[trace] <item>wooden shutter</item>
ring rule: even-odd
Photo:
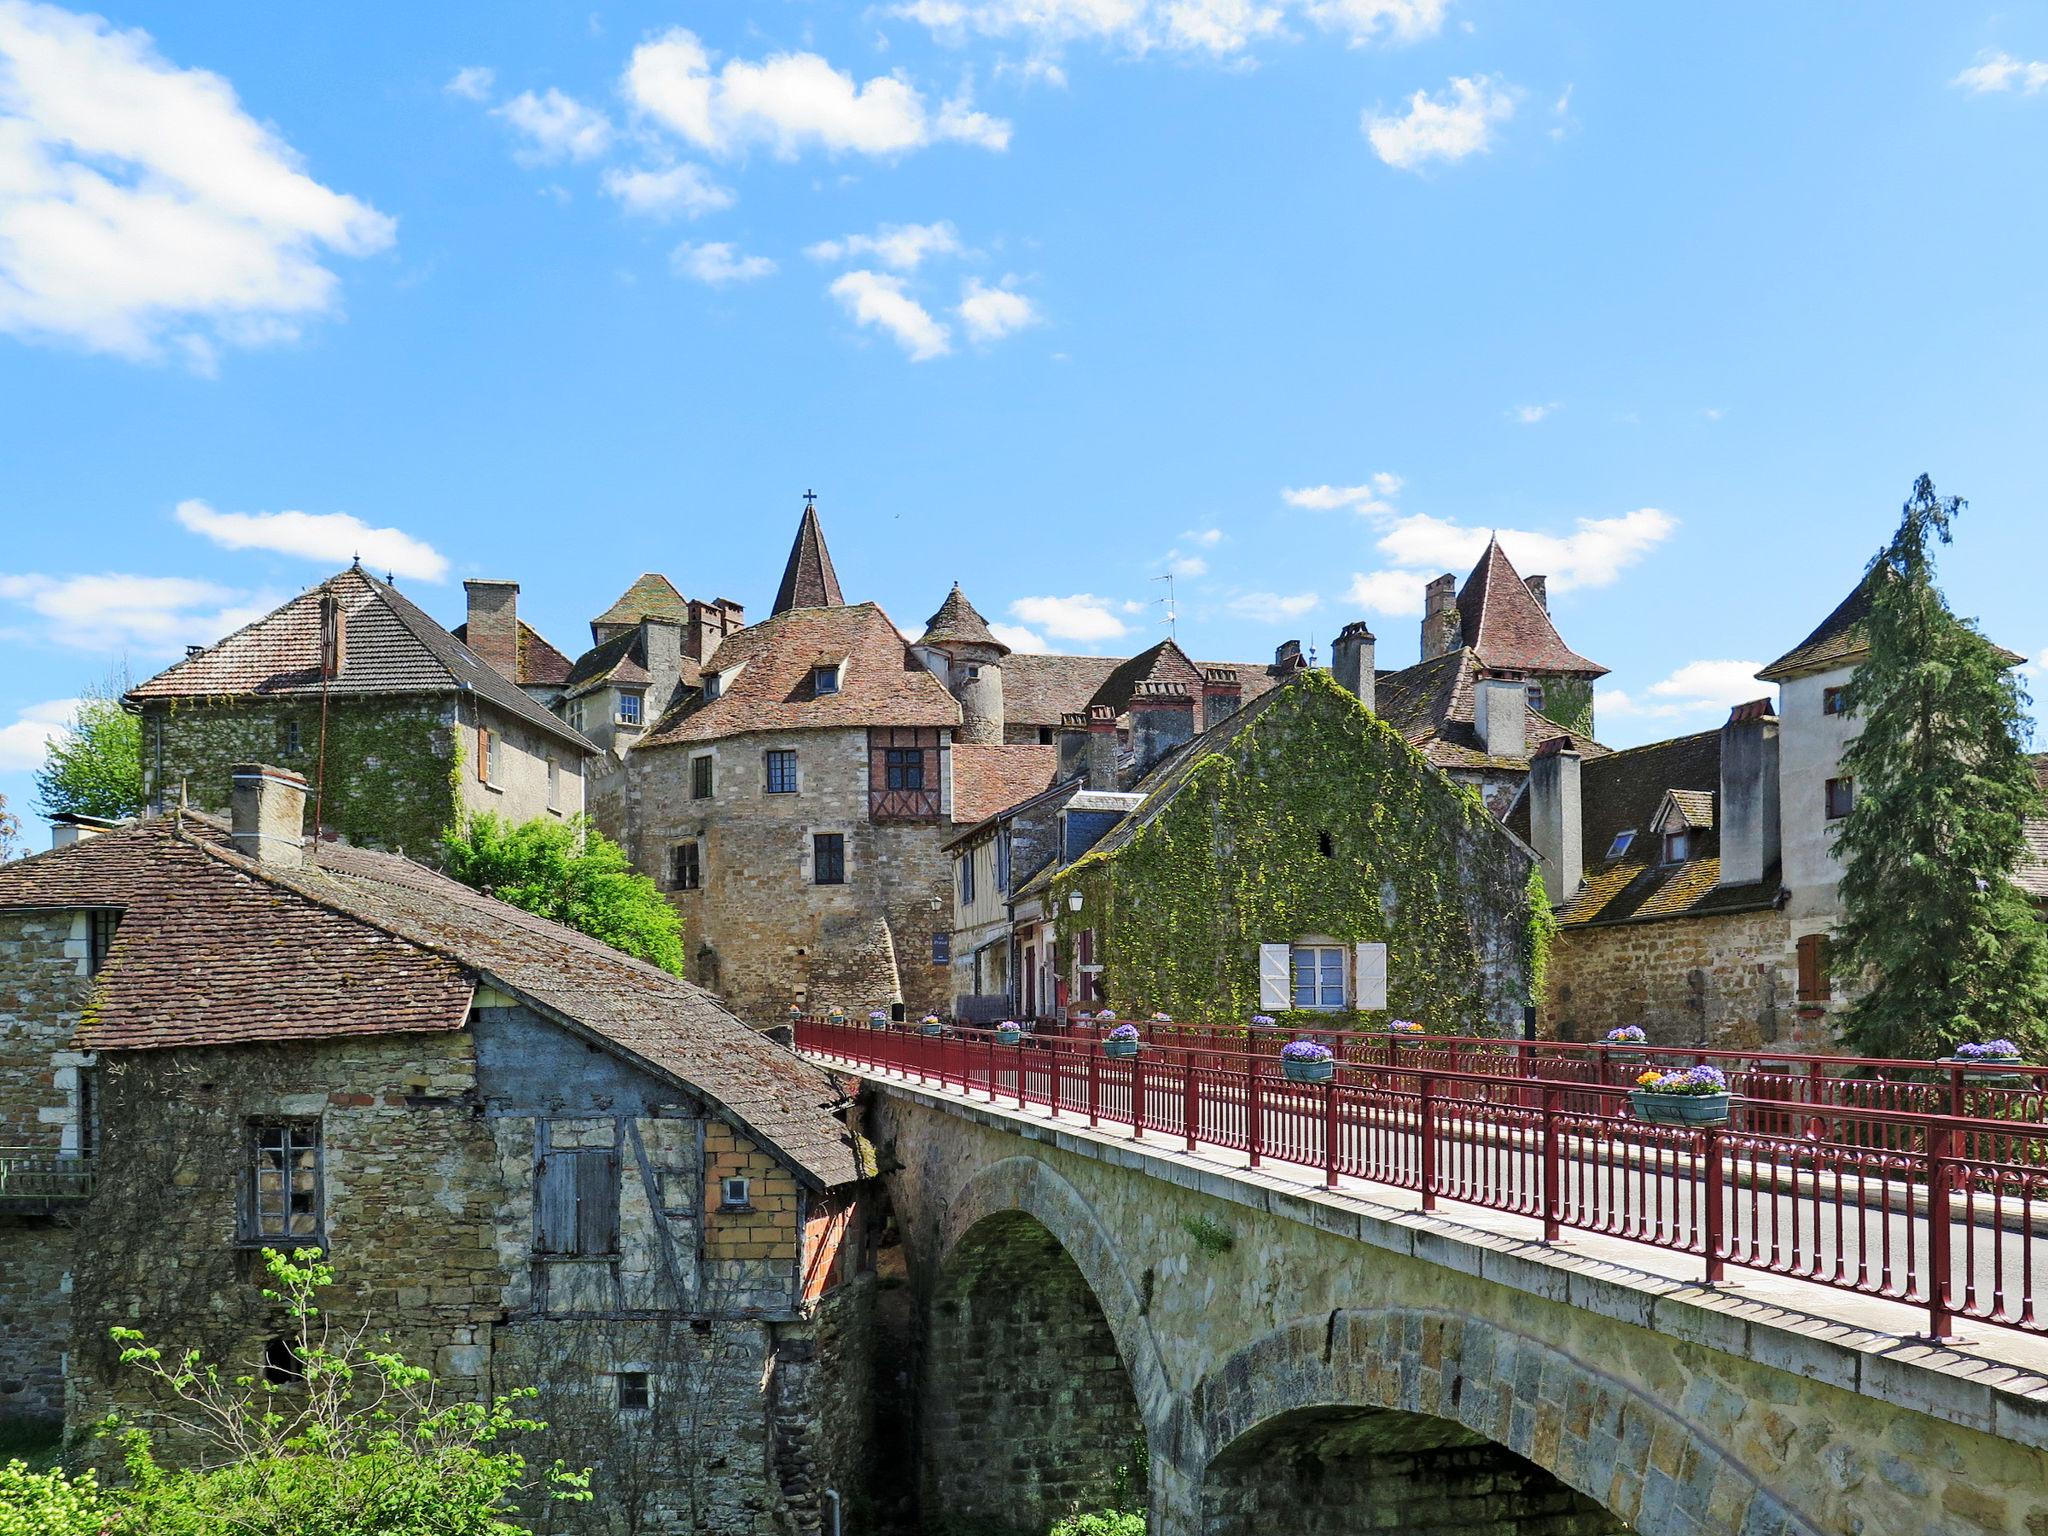
[[[1387,1008],[1387,946],[1383,943],[1360,943],[1355,946],[1356,965],[1354,1007],[1359,1010],[1379,1010]]]
[[[608,1255],[617,1252],[619,1192],[618,1164],[615,1155],[609,1150],[579,1152],[576,1158],[576,1252],[586,1255]]]
[[[1291,1004],[1290,977],[1290,946],[1286,944],[1260,944],[1259,952],[1260,1005],[1262,1009],[1287,1009]]]
[[[549,1254],[564,1254],[576,1251],[576,1158],[571,1154],[556,1153],[542,1157],[536,1180],[536,1251]]]
[[[1831,979],[1829,973],[1828,935],[1816,933],[1802,936],[1797,942],[1797,995],[1800,1002],[1823,1002],[1831,999]]]
[[[479,781],[488,783],[490,779],[489,761],[490,757],[491,735],[487,728],[479,726],[476,733],[477,748],[476,761],[476,775]]]

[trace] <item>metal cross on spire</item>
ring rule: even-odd
[[[817,493],[808,489],[803,493],[806,504],[807,511],[812,509],[817,498]]]

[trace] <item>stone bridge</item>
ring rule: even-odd
[[[1063,1512],[1102,1507],[1123,1488],[1147,1496],[1159,1536],[1399,1532],[1510,1536],[2048,1536],[2048,1373],[2048,1347],[1993,1328],[1941,1347],[1912,1338],[1913,1310],[1764,1275],[1713,1288],[1644,1267],[1658,1256],[1591,1237],[1544,1245],[1481,1212],[1452,1207],[1429,1216],[1377,1185],[1326,1192],[1298,1171],[1240,1165],[876,1075],[867,1077],[866,1124],[880,1151],[917,1306],[915,1430],[923,1523],[933,1532],[1040,1534]]]

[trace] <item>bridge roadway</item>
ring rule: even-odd
[[[1458,1408],[1458,1379],[1439,1408],[1564,1480],[1625,1519],[1634,1533],[1751,1532],[2037,1536],[2048,1531],[2048,1342],[2037,1333],[1964,1320],[1953,1339],[1929,1341],[1926,1306],[1733,1265],[1724,1284],[1703,1284],[1701,1254],[1575,1229],[1546,1242],[1538,1216],[1441,1199],[1427,1211],[1417,1190],[1345,1175],[1329,1190],[1322,1169],[1267,1158],[1255,1169],[1242,1149],[1103,1122],[1003,1097],[1003,1084],[953,1087],[811,1051],[868,1081],[871,1125],[899,1166],[890,1189],[928,1299],[970,1282],[948,1278],[992,1218],[1013,1202],[1072,1248],[1110,1320],[1152,1441],[1155,1532],[1217,1533],[1258,1527],[1229,1524],[1228,1436],[1258,1410],[1219,1407],[1229,1386],[1277,1350],[1296,1349],[1274,1424],[1335,1397],[1366,1398],[1374,1388],[1293,1385],[1338,1370],[1355,1329],[1366,1382],[1400,1379],[1399,1408],[1416,1408],[1412,1360],[1392,1366],[1363,1339],[1369,1314],[1429,1347],[1432,1308],[1401,1304],[1400,1263],[1425,1259],[1439,1279],[1418,1284],[1423,1297],[1462,1298],[1474,1277],[1515,1293],[1462,1316],[1467,1356],[1483,1311],[1529,1331],[1513,1348],[1538,1352],[1542,1312],[1562,1303],[1562,1349],[1543,1344],[1542,1391],[1619,1395],[1612,1458],[1572,1438],[1573,1407],[1559,1442],[1541,1403],[1484,1422],[1485,1406]],[[1915,1253],[1925,1254],[1928,1220],[1902,1188],[1886,1215],[1738,1183],[1726,1192],[1731,1233],[1802,1218],[1810,1237],[1816,1209],[1835,1213],[1803,1251],[1830,1270],[1911,1231]],[[1211,1279],[1186,1318],[1171,1286],[1191,1280],[1185,1236],[1196,1216],[1168,1216],[1193,1197],[1236,1231],[1267,1233],[1274,1217],[1381,1249],[1379,1260],[1302,1259],[1300,1238],[1260,1236],[1258,1266],[1242,1280]],[[1654,1448],[1675,1432],[1721,1469],[1679,1489],[1647,1467],[1636,1477],[1616,1472],[1642,1437]],[[2007,1231],[1997,1274],[1978,1243],[1978,1285],[2048,1274],[2048,1250]],[[1636,1167],[1637,1189],[1674,1224],[1690,1220],[1690,1181]],[[1537,1150],[1447,1126],[1438,1143],[1439,1160],[1479,1153],[1531,1163]],[[1276,1148],[1300,1128],[1285,1107],[1267,1106],[1261,1139]],[[1103,1168],[1149,1180],[1150,1195],[1097,1189]],[[1565,1178],[1607,1176],[1607,1165],[1566,1151]],[[1309,1314],[1289,1324],[1273,1271]],[[1701,1501],[1750,1513],[1723,1526]],[[1956,1265],[1965,1273],[1971,1233],[1956,1233]],[[1232,1354],[1241,1331],[1272,1327]],[[1125,1316],[1116,1300],[1125,1290],[1142,1296]],[[928,1487],[957,1488],[927,1467]],[[1679,1365],[1651,1359],[1678,1345]],[[1597,1383],[1569,1386],[1583,1367]]]

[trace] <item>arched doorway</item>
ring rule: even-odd
[[[1311,1536],[1396,1532],[1433,1536],[1626,1536],[1631,1527],[1543,1469],[1460,1424],[1426,1415],[1381,1408],[1322,1406],[1292,1409],[1254,1426],[1213,1456],[1204,1474],[1199,1504],[1202,1536],[1266,1536],[1279,1531]]]
[[[928,1532],[973,1531],[978,1536],[1042,1536],[1051,1523],[1069,1512],[1141,1506],[1147,1498],[1144,1427],[1130,1380],[1105,1314],[1082,1271],[1053,1234],[1034,1217],[1014,1209],[985,1217],[964,1233],[945,1262],[933,1296],[920,1408],[922,1521]]]

